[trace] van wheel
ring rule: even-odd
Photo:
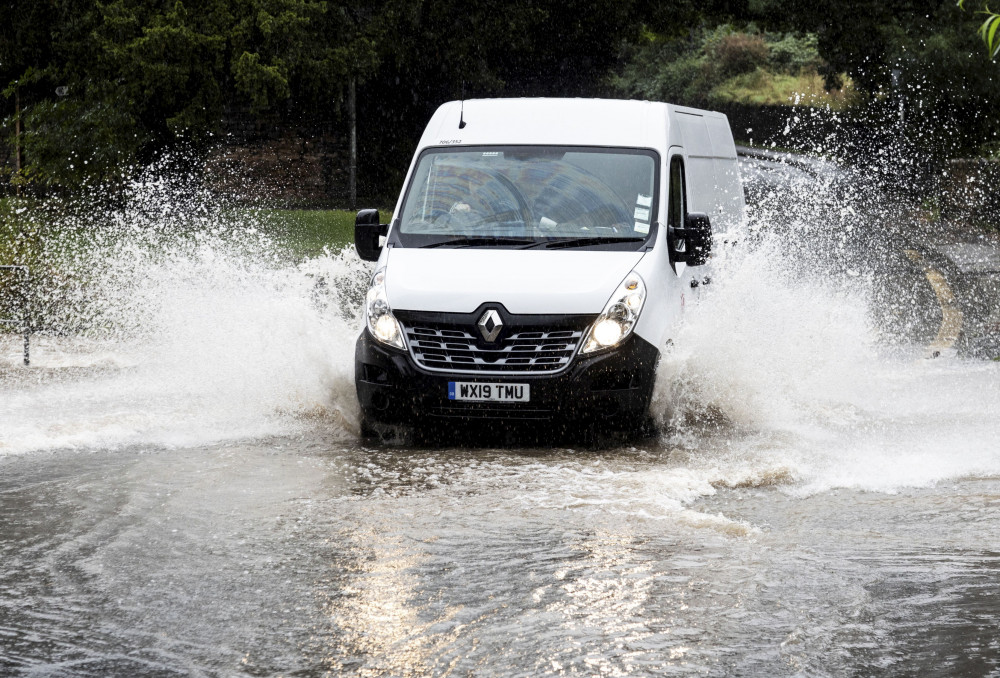
[[[586,449],[594,450],[598,448],[601,437],[601,432],[599,426],[593,421],[584,421],[579,423],[574,432],[574,437],[579,445]]]
[[[412,436],[412,430],[403,426],[385,423],[366,416],[361,420],[361,435],[362,439],[375,441],[382,444],[399,445],[404,445],[409,443]]]
[[[647,412],[636,432],[640,439],[644,439],[653,438],[657,436],[659,432],[655,418]]]

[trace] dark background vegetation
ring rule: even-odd
[[[356,82],[359,157],[358,190],[362,202],[381,204],[396,192],[422,127],[437,105],[452,99],[493,96],[596,96],[645,98],[726,110],[736,123],[738,137],[772,142],[789,114],[788,105],[817,106],[836,124],[863,126],[896,118],[901,99],[905,107],[904,124],[892,124],[892,133],[905,135],[916,150],[936,159],[991,156],[1000,151],[1000,82],[975,31],[982,21],[973,7],[957,8],[953,0],[586,0],[496,0],[486,3],[452,0],[314,1],[310,0],[6,0],[0,9],[0,67],[3,191],[33,194],[73,191],[82,186],[119,181],[133,168],[172,154],[199,171],[221,157],[238,166],[272,156],[274,167],[299,159],[302,175],[327,173],[329,179],[316,185],[328,203],[344,206],[349,82]]]

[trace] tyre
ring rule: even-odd
[[[412,437],[412,429],[404,426],[382,422],[366,415],[362,417],[361,426],[361,437],[366,440],[370,440],[381,444],[400,445],[410,444]]]

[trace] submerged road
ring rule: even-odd
[[[654,409],[663,429],[657,437],[589,450],[566,446],[380,446],[359,441],[350,373],[336,366],[350,363],[352,325],[323,324],[288,282],[257,288],[243,280],[237,295],[193,265],[198,280],[156,278],[161,314],[176,305],[191,324],[152,345],[41,337],[31,369],[19,366],[16,339],[4,340],[0,357],[0,676],[570,676],[992,675],[1000,665],[1000,365],[997,354],[995,241],[956,229],[934,228],[935,241],[914,227],[881,232],[879,248],[852,241],[820,262],[790,246],[780,259],[739,254],[705,297],[662,366]],[[215,334],[211,327],[244,319],[262,305],[270,315],[250,333],[234,324]],[[212,302],[204,326],[191,313],[190,298]],[[790,224],[786,243],[817,244]],[[189,349],[191,336],[211,359],[201,362]],[[261,327],[282,341],[255,345]]]
[[[183,450],[53,455],[5,463],[0,507],[3,523],[0,629],[2,674],[63,676],[404,675],[845,675],[986,675],[996,670],[1000,559],[993,537],[1000,517],[1000,483],[994,478],[965,478],[918,489],[795,489],[792,470],[761,452],[741,463],[718,449],[683,452],[641,448],[595,451],[383,450],[314,438]],[[724,467],[714,472],[689,459],[707,454]]]

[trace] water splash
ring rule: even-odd
[[[653,409],[665,433],[650,450],[656,472],[631,469],[618,490],[651,498],[628,511],[674,510],[720,488],[777,486],[800,494],[840,487],[893,491],[958,477],[1000,474],[1000,382],[997,364],[951,358],[928,363],[916,342],[886,322],[887,315],[908,303],[885,294],[893,261],[900,259],[909,212],[877,178],[890,174],[893,154],[882,154],[878,171],[853,173],[828,160],[797,160],[793,166],[765,156],[743,168],[754,203],[743,229],[728,234],[715,259],[713,277],[661,363]],[[353,350],[364,283],[371,269],[347,249],[295,262],[282,247],[264,210],[230,204],[190,183],[166,179],[153,170],[130,185],[117,205],[61,207],[44,217],[64,234],[39,259],[62,273],[43,278],[47,318],[54,332],[38,339],[33,369],[0,368],[0,454],[64,448],[112,448],[130,445],[200,445],[221,440],[291,434],[320,427],[345,440],[356,436],[358,414],[353,382]],[[579,476],[582,496],[612,493],[613,481]],[[14,365],[18,348],[13,337],[0,347]]]
[[[0,373],[6,392],[0,404],[0,454],[59,448],[118,447],[131,444],[192,445],[227,439],[286,434],[300,429],[303,417],[320,417],[341,432],[356,430],[358,415],[353,383],[353,340],[357,333],[359,305],[368,266],[349,250],[331,252],[300,262],[290,261],[271,232],[265,212],[228,203],[212,195],[149,174],[128,185],[120,207],[93,209],[93,201],[47,208],[45,227],[61,236],[44,241],[38,257],[39,315],[48,332],[36,338],[31,371],[5,368]],[[2,352],[14,354],[13,342]]]
[[[904,251],[921,237],[911,200],[900,200],[900,183],[918,196],[909,168],[896,173],[897,185],[872,178],[892,175],[892,164],[911,160],[889,149],[851,171],[814,159],[811,168],[768,161],[743,165],[754,202],[742,231],[727,234],[728,245],[716,256],[713,284],[704,288],[704,299],[689,312],[670,353],[662,360],[653,409],[665,431],[662,444],[687,450],[685,463],[699,469],[718,486],[739,486],[743,478],[777,477],[791,493],[812,493],[838,487],[890,491],[971,476],[996,476],[1000,469],[1000,372],[997,364],[953,356],[927,362],[918,339],[897,316],[917,312],[906,290],[893,289],[905,275]],[[766,172],[784,172],[778,185]],[[923,273],[910,272],[919,282]]]

